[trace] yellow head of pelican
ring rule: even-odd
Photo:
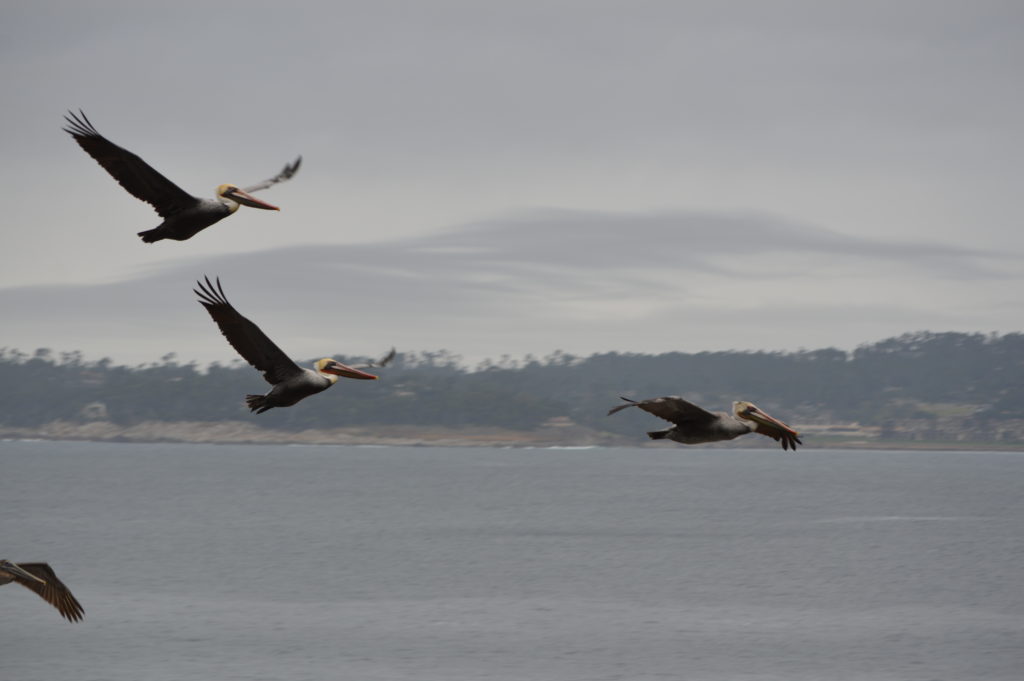
[[[751,421],[758,424],[772,428],[780,428],[795,435],[799,433],[783,422],[767,414],[751,402],[747,401],[733,401],[733,411],[734,415],[737,419]]]
[[[216,195],[221,201],[225,202],[233,214],[241,203],[241,205],[268,210],[280,210],[280,208],[271,204],[262,201],[252,196],[233,184],[222,184],[217,188]]]
[[[318,373],[328,379],[333,383],[337,381],[338,377],[367,380],[377,380],[378,376],[350,367],[330,358],[324,358],[319,360],[315,364],[315,368]]]
[[[757,406],[748,401],[733,401],[733,413],[736,418],[750,420],[749,415],[757,410]]]

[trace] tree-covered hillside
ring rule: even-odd
[[[651,355],[608,353],[576,358],[557,351],[546,358],[502,359],[467,368],[450,352],[400,353],[392,365],[379,370],[382,381],[340,381],[334,388],[288,409],[276,409],[259,416],[250,415],[242,403],[245,393],[265,392],[268,387],[252,368],[242,363],[204,367],[178,363],[170,354],[157,363],[134,367],[118,366],[107,360],[87,361],[78,353],[0,351],[0,425],[32,427],[56,419],[72,421],[107,420],[124,425],[150,420],[181,421],[253,420],[266,427],[288,429],[378,424],[457,426],[472,425],[532,430],[554,417],[567,417],[578,424],[623,434],[651,424],[647,415],[604,416],[620,395],[643,397],[679,394],[715,410],[728,408],[733,399],[749,399],[788,422],[805,424],[851,422],[884,427],[899,420],[941,420],[945,412],[982,431],[991,424],[1024,419],[1024,334],[993,335],[921,332],[862,346],[850,353],[832,349],[791,352],[712,352]]]

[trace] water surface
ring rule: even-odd
[[[723,450],[397,448],[159,445],[31,442],[0,442],[0,558],[49,561],[87,609],[84,622],[70,625],[40,599],[15,584],[0,588],[0,679],[14,681],[242,680],[479,681],[484,679],[754,681],[902,680],[901,681],[1021,680],[1024,667],[1024,455],[1012,453]]]

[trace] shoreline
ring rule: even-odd
[[[243,421],[207,422],[172,422],[152,421],[126,426],[100,421],[81,423],[54,421],[35,428],[0,427],[0,440],[81,441],[127,443],[322,445],[472,447],[610,447],[679,448],[684,446],[671,442],[644,441],[574,425],[549,427],[526,431],[484,427],[442,428],[403,426],[358,427],[293,431],[273,430]],[[992,451],[1024,451],[1024,442],[987,442],[880,440],[860,437],[842,438],[835,437],[808,438],[804,448],[825,449]],[[777,449],[774,442],[742,438],[734,441],[704,445],[709,448]]]

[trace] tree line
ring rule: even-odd
[[[566,417],[581,425],[614,432],[636,431],[636,420],[604,417],[621,395],[642,398],[678,394],[713,410],[727,410],[735,399],[749,399],[785,421],[803,423],[858,422],[867,426],[932,414],[925,406],[939,404],[969,407],[975,421],[1024,419],[1024,334],[980,334],[917,332],[861,346],[850,352],[832,348],[789,352],[717,352],[646,354],[610,352],[579,357],[557,351],[546,357],[502,358],[467,367],[450,351],[399,353],[391,365],[377,371],[383,380],[372,382],[340,381],[337,386],[292,408],[272,410],[256,418],[245,409],[243,395],[269,389],[256,372],[241,361],[202,367],[169,354],[157,362],[136,366],[115,365],[109,358],[89,362],[78,352],[0,350],[0,425],[31,427],[55,420],[106,420],[125,425],[151,420],[176,421],[252,420],[267,427],[290,430],[361,425],[485,426],[533,430],[554,417]],[[356,363],[361,358],[336,356],[341,362]]]

